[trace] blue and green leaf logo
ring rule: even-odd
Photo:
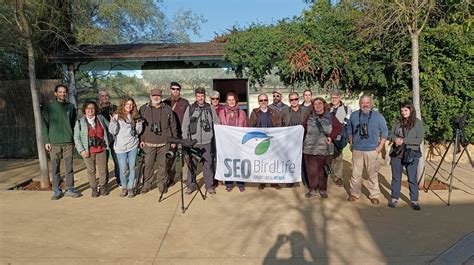
[[[257,155],[261,155],[267,152],[270,146],[270,140],[272,137],[262,132],[254,131],[246,133],[242,139],[242,144],[244,144],[252,140],[253,141],[257,142],[257,144],[255,150],[255,154]]]

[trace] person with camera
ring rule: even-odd
[[[183,138],[187,138],[191,140],[197,140],[197,143],[194,145],[195,149],[199,149],[203,158],[204,166],[203,171],[205,187],[208,193],[212,195],[216,194],[214,186],[213,157],[212,158],[211,144],[214,137],[213,124],[219,124],[219,120],[215,109],[210,104],[205,102],[205,88],[199,87],[195,89],[196,101],[187,107],[183,120]],[[191,172],[188,172],[188,187],[185,194],[191,194],[197,189],[195,181],[191,176]]]
[[[68,90],[67,85],[59,84],[54,89],[54,94],[56,99],[45,107],[42,112],[42,123],[43,139],[45,148],[50,154],[51,162],[52,184],[53,194],[51,200],[59,200],[63,195],[62,191],[60,188],[60,161],[64,158],[66,169],[66,190],[64,196],[76,198],[81,195],[74,188],[73,162],[74,136],[73,128],[76,121],[76,109],[73,104],[66,101]]]
[[[74,130],[74,141],[76,149],[84,160],[87,170],[87,176],[91,189],[91,197],[105,196],[108,195],[108,190],[106,184],[106,173],[107,153],[106,151],[109,147],[109,143],[107,130],[109,123],[102,115],[98,114],[98,104],[94,101],[88,100],[83,104],[82,111],[84,116],[77,120]],[[99,184],[97,187],[96,172],[99,178]]]
[[[273,109],[268,106],[268,98],[267,94],[263,93],[258,95],[258,99],[259,107],[252,110],[249,120],[248,127],[258,127],[262,128],[273,127],[281,127],[281,117],[278,111]],[[281,186],[277,183],[275,183],[270,185],[276,189],[281,189]],[[266,183],[261,183],[257,189],[262,190],[266,187]]]
[[[329,106],[323,98],[318,97],[313,100],[312,108],[305,119],[303,123],[305,130],[305,135],[303,145],[303,151],[308,181],[309,192],[304,195],[308,198],[315,197],[319,193],[322,198],[328,198],[327,191],[327,186],[328,178],[331,173],[331,161],[334,154],[334,146],[333,141],[340,132],[342,127],[336,117],[329,112]]]
[[[110,93],[106,90],[102,90],[98,92],[99,105],[98,103],[99,109],[98,114],[100,114],[110,123],[111,115],[117,110],[117,106],[110,101]],[[120,177],[120,170],[118,161],[117,156],[114,150],[114,138],[109,136],[110,144],[110,149],[107,150],[107,160],[111,155],[114,165],[114,174],[118,186],[121,186]],[[107,169],[107,181],[109,181],[109,176],[108,163],[106,163]]]
[[[388,129],[385,119],[381,113],[373,109],[372,97],[368,95],[363,95],[359,101],[360,109],[352,113],[347,125],[348,141],[350,145],[352,153],[352,162],[353,168],[350,180],[350,194],[348,201],[354,202],[358,200],[361,194],[362,178],[362,174],[365,164],[369,181],[367,187],[370,193],[369,197],[372,204],[376,205],[379,204],[380,190],[379,188],[378,177],[379,164],[378,157],[383,148],[388,135]]]
[[[142,194],[148,193],[153,183],[154,169],[155,162],[158,161],[157,186],[161,193],[166,192],[167,188],[166,177],[166,153],[171,149],[175,148],[177,144],[169,144],[168,138],[177,136],[177,129],[175,117],[170,107],[162,101],[162,90],[158,89],[152,89],[150,92],[150,102],[140,107],[139,114],[144,120],[144,126],[143,133],[140,140],[140,147],[145,151],[145,161],[144,184],[140,192]]]
[[[136,103],[132,98],[128,97],[123,99],[116,113],[111,116],[109,126],[108,128],[110,133],[115,136],[114,147],[117,156],[120,169],[120,177],[122,185],[122,190],[120,194],[121,198],[127,196],[130,198],[134,198],[135,165],[139,142],[138,135],[142,132],[143,126],[143,120],[139,117]],[[128,182],[127,179],[127,171],[128,173]]]
[[[181,89],[181,85],[177,82],[170,82],[170,98],[164,100],[164,103],[171,107],[172,110],[175,115],[175,119],[177,122],[177,137],[182,139],[182,124],[185,111],[189,104],[188,100],[180,96]],[[170,177],[169,184],[171,184],[177,181],[176,176],[176,169],[173,167],[176,157],[173,157],[167,160],[167,171]],[[183,176],[183,181],[187,181],[187,166],[183,166],[182,172]]]
[[[392,176],[391,187],[391,200],[388,204],[388,206],[394,208],[397,204],[400,196],[401,188],[401,181],[403,168],[405,167],[408,177],[411,205],[412,209],[417,210],[421,210],[418,198],[419,194],[417,180],[417,170],[419,159],[421,155],[420,145],[423,141],[424,137],[424,130],[422,121],[416,118],[416,112],[412,104],[408,103],[403,103],[400,109],[400,118],[395,122],[388,139],[392,142],[392,146],[390,154]]]
[[[341,134],[336,137],[335,142],[335,153],[334,158],[332,161],[332,167],[334,172],[335,182],[337,186],[342,187],[343,185],[342,176],[343,178],[343,149],[347,143],[347,134],[346,125],[351,115],[352,111],[350,107],[345,104],[341,101],[341,93],[338,89],[334,89],[329,92],[331,98],[330,111],[337,119],[342,126]]]
[[[232,92],[226,93],[226,104],[222,111],[218,115],[220,121],[222,125],[234,126],[239,127],[247,127],[247,119],[246,114],[244,110],[240,109],[238,102],[238,98],[236,94]],[[225,181],[224,183],[226,186],[226,191],[231,192],[234,184],[233,181]],[[241,182],[237,181],[236,183],[240,192],[245,192],[245,182]]]

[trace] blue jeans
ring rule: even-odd
[[[420,159],[415,159],[414,163],[407,165],[402,163],[400,158],[396,158],[392,157],[391,160],[391,169],[392,173],[391,190],[391,198],[398,200],[400,196],[401,186],[401,182],[403,167],[405,167],[407,171],[410,195],[410,201],[418,201],[419,194],[417,180],[417,167]]]
[[[135,176],[135,167],[136,159],[138,148],[135,148],[125,153],[119,153],[115,154],[117,155],[118,162],[120,169],[120,180],[123,188],[133,189],[134,182]],[[129,174],[129,178],[127,183],[127,179],[126,174],[128,168]],[[127,162],[128,159],[128,164]]]

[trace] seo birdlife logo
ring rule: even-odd
[[[242,139],[242,144],[245,144],[249,142],[254,144],[256,145],[255,150],[255,154],[258,155],[262,155],[267,152],[269,148],[271,143],[270,140],[272,137],[262,132],[254,131],[245,134]]]

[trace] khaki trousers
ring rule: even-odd
[[[343,177],[343,155],[342,153],[337,157],[333,158],[332,163],[333,172],[335,179],[335,180],[344,178]]]
[[[379,163],[378,159],[378,155],[375,150],[373,151],[361,151],[353,150],[352,155],[352,164],[353,168],[352,172],[352,176],[350,180],[350,194],[355,197],[359,198],[361,193],[362,181],[362,175],[364,167],[367,169],[368,179],[368,183],[367,187],[370,193],[369,198],[377,198],[380,196],[380,192],[378,178]]]
[[[107,158],[107,151],[103,151],[99,153],[91,153],[89,158],[83,158],[87,169],[87,175],[91,189],[97,189],[96,172],[99,178],[99,186],[103,186],[106,185],[107,167],[106,168]]]

